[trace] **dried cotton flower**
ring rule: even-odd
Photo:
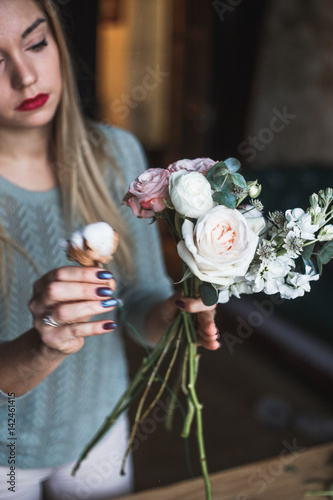
[[[118,233],[106,223],[102,222],[98,222],[86,226],[80,231],[76,231],[71,235],[70,240],[61,241],[61,246],[67,253],[68,259],[76,262],[83,266],[97,266],[108,263],[112,259],[117,247],[119,239]]]

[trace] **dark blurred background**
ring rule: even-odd
[[[219,160],[235,155],[242,163],[244,176],[249,180],[258,178],[263,185],[262,201],[266,211],[308,206],[308,197],[313,192],[333,184],[333,5],[331,0],[71,0],[61,3],[73,49],[83,106],[88,115],[132,131],[143,143],[151,166],[162,167],[178,159],[206,156]],[[284,447],[283,442],[296,440],[299,446],[309,447],[333,439],[333,337],[331,316],[333,267],[331,262],[324,270],[324,276],[312,285],[312,292],[305,297],[278,304],[263,296],[230,300],[229,304],[219,307],[218,318],[223,348],[217,353],[203,352],[199,382],[200,399],[206,404],[204,413],[208,459],[211,472],[280,454]],[[154,424],[146,434],[134,456],[138,489],[162,485],[197,474],[195,443],[190,442],[187,448],[177,434],[168,435],[161,425]],[[178,258],[166,233],[161,228],[168,271],[176,280],[179,276]],[[133,374],[144,352],[128,341],[128,351]]]

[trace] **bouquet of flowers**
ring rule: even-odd
[[[310,282],[319,279],[323,266],[331,260],[333,255],[333,225],[329,223],[333,216],[332,202],[333,190],[328,188],[310,196],[310,206],[305,211],[300,208],[290,209],[285,212],[274,212],[264,216],[262,203],[257,199],[262,189],[257,181],[248,181],[238,172],[241,166],[238,160],[231,158],[224,161],[216,162],[208,158],[200,158],[193,160],[182,160],[172,164],[167,169],[153,168],[147,170],[131,183],[123,201],[139,218],[163,219],[174,238],[179,256],[183,262],[184,274],[181,282],[185,297],[200,297],[207,306],[227,302],[230,297],[261,292],[268,294],[279,294],[283,298],[292,299],[303,295],[310,290]],[[206,499],[210,500],[212,496],[204,445],[202,422],[202,408],[195,389],[199,366],[195,315],[181,311],[155,348],[144,360],[132,382],[106,420],[103,426],[84,451],[75,469],[79,466],[80,462],[135,399],[140,398],[126,454],[123,461],[124,465],[139,426],[154,408],[167,386],[172,370],[178,370],[172,391],[166,427],[171,428],[174,410],[177,406],[179,390],[184,393],[187,401],[187,414],[181,436],[187,437],[195,420],[201,468],[205,484]],[[157,381],[159,386],[154,397],[147,404],[147,396]]]

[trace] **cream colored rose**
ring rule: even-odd
[[[190,218],[198,218],[209,210],[214,206],[214,202],[212,198],[212,190],[210,185],[205,176],[198,172],[188,172],[184,170],[180,170],[171,174],[169,181],[169,192],[172,203],[176,211],[180,214]]]
[[[179,242],[177,248],[179,256],[188,266],[192,273],[202,281],[208,282],[223,286],[228,286],[232,284],[236,276],[244,276],[254,256],[259,239],[256,233],[248,226],[246,218],[237,210],[230,209],[221,205],[214,208],[198,219],[196,226],[190,220],[185,220],[182,227],[183,240]]]

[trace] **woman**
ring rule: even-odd
[[[79,109],[68,53],[56,10],[50,0],[0,0],[0,259],[1,281],[0,326],[0,499],[40,500],[44,489],[47,499],[103,499],[131,492],[133,477],[131,463],[125,476],[119,476],[120,462],[127,438],[127,418],[122,418],[109,434],[91,453],[75,477],[71,477],[71,470],[83,447],[91,438],[126,387],[128,382],[121,327],[117,325],[117,297],[123,300],[127,320],[153,346],[181,308],[198,313],[198,330],[201,345],[211,350],[219,348],[217,329],[214,322],[214,308],[205,308],[200,300],[186,299],[172,293],[169,280],[165,275],[156,231],[144,221],[136,220],[125,207],[119,208],[127,186],[146,166],[141,148],[131,135],[118,129],[86,124]],[[59,239],[68,237],[71,231],[87,223],[100,220],[110,223],[120,234],[120,245],[112,272],[70,265],[58,244]]]

